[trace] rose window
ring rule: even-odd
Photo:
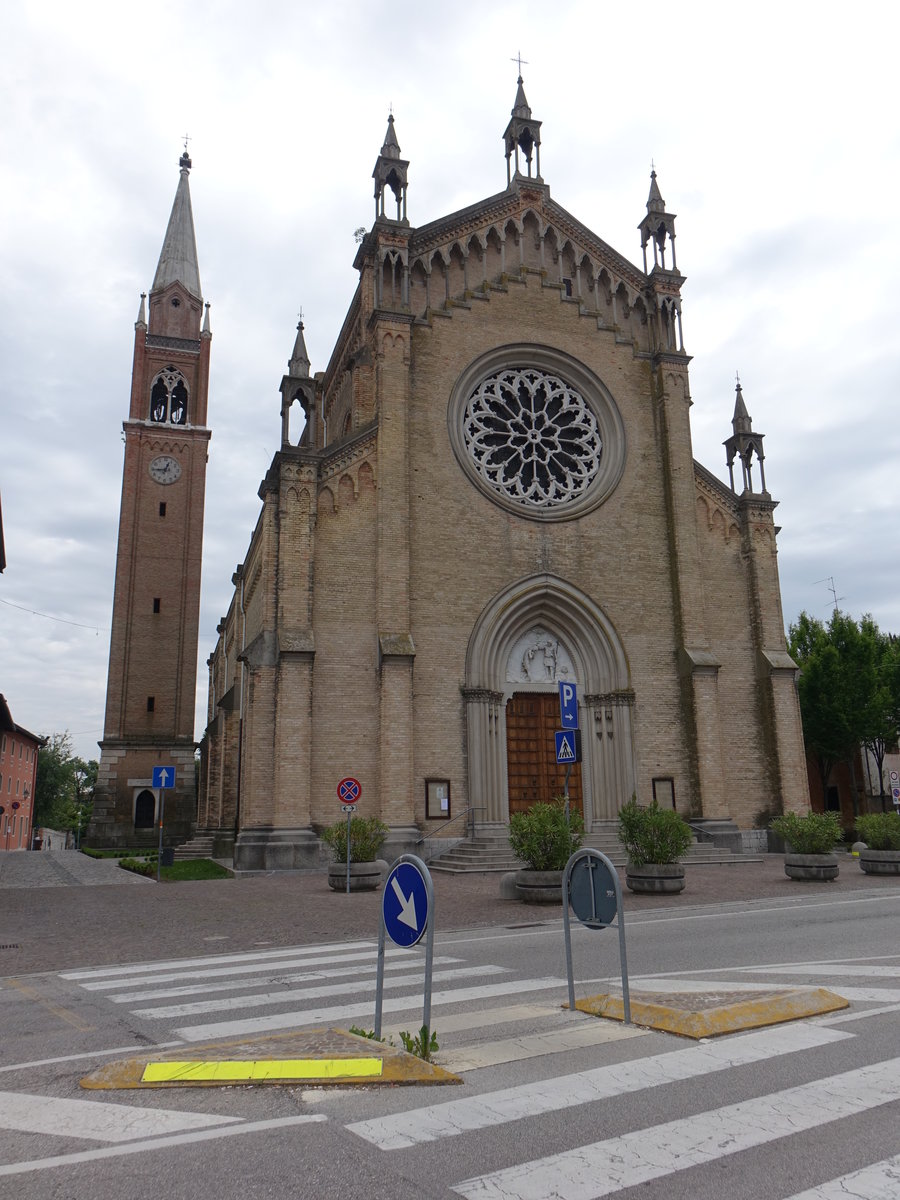
[[[466,451],[480,478],[514,504],[547,510],[568,504],[582,496],[599,472],[603,445],[598,420],[580,392],[557,375],[535,367],[499,370],[482,380],[469,397],[462,416],[462,432]]]

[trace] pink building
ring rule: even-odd
[[[0,851],[26,850],[30,847],[38,750],[45,741],[14,722],[4,696],[0,692]]]

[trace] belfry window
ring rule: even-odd
[[[169,366],[157,376],[152,386],[150,398],[150,420],[159,423],[169,423],[177,425],[187,424],[188,390],[183,376],[173,366]]]

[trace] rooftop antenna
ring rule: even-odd
[[[838,603],[846,597],[838,597],[836,593],[836,589],[833,575],[814,582],[816,585],[824,583],[828,585],[828,589],[831,591],[833,599],[833,611],[838,612]]]

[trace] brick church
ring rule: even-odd
[[[533,117],[520,79],[505,134],[505,187],[487,198],[422,226],[410,223],[408,170],[391,117],[374,169],[375,219],[355,254],[359,283],[327,364],[312,372],[301,323],[281,387],[281,444],[260,487],[262,507],[209,663],[210,689],[196,822],[199,831],[234,838],[238,869],[291,869],[319,862],[318,829],[341,816],[335,787],[344,775],[360,780],[360,815],[378,815],[392,828],[386,854],[412,849],[422,834],[461,833],[464,813],[485,829],[501,829],[512,813],[560,793],[566,769],[555,762],[561,680],[576,685],[583,758],[571,771],[570,792],[590,829],[599,830],[632,795],[673,807],[718,835],[753,826],[763,811],[809,805],[794,663],[786,652],[777,568],[774,502],[766,489],[762,435],[754,430],[738,385],[725,453],[728,484],[694,460],[675,230],[654,173],[639,234],[643,265],[637,267],[557,203],[541,172],[541,123]],[[172,268],[158,277],[150,296],[150,324],[137,331],[150,367],[136,364],[131,416],[146,442],[141,487],[151,492],[147,521],[171,494],[176,521],[187,481],[202,487],[208,329],[202,329],[199,283]],[[151,645],[133,639],[134,663],[121,681],[111,673],[109,713],[131,709],[146,729],[151,681],[130,685]],[[116,808],[126,825],[140,791],[153,793],[142,765]],[[181,528],[184,597],[198,568],[190,523]],[[176,374],[185,384],[186,425],[176,426]],[[176,297],[191,322],[190,337],[170,324]],[[179,652],[186,669],[196,637],[196,616]]]

